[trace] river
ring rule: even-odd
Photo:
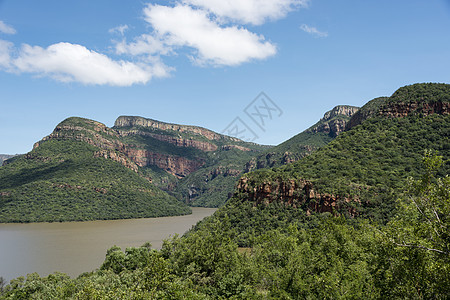
[[[193,214],[184,216],[155,218],[81,222],[50,223],[10,224],[0,224],[0,275],[8,281],[19,276],[24,276],[29,273],[38,272],[42,277],[57,271],[73,276],[96,269],[102,264],[107,250],[112,246],[116,245],[122,248],[133,246],[140,246],[146,242],[150,242],[153,248],[160,248],[164,239],[177,234],[183,234],[199,221],[205,217],[213,214],[216,209],[204,208],[192,208]]]

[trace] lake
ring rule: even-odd
[[[29,273],[38,272],[42,277],[57,271],[73,276],[99,268],[105,258],[106,250],[115,245],[124,249],[131,246],[140,246],[146,242],[150,242],[153,248],[160,248],[164,239],[177,234],[183,234],[204,217],[212,215],[216,209],[208,208],[192,208],[192,214],[184,216],[138,219],[80,222],[52,223],[8,224],[0,224],[0,275],[8,281],[19,276],[24,276]]]

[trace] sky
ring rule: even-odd
[[[276,145],[301,132],[319,120],[325,112],[337,105],[361,106],[375,97],[388,96],[404,85],[422,82],[450,83],[450,0],[239,0],[181,0],[177,1],[91,0],[66,1],[0,0],[0,154],[26,153],[31,150],[34,143],[50,133],[59,122],[71,116],[90,118],[112,127],[119,115],[136,115],[166,122],[200,126],[262,144]]]

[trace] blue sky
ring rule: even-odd
[[[307,128],[321,118],[324,112],[340,104],[360,106],[375,97],[390,95],[399,87],[419,82],[450,82],[450,0],[353,1],[347,0],[233,0],[127,1],[120,0],[68,1],[0,0],[0,153],[24,153],[31,150],[33,143],[48,135],[59,122],[71,115],[90,118],[112,126],[118,115],[137,115],[173,123],[199,125],[221,133],[237,117],[259,137],[255,142],[266,144],[278,144]],[[264,92],[281,111],[273,111],[272,119],[267,118],[261,128],[245,113],[245,109],[260,93]]]

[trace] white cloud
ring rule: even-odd
[[[183,3],[199,7],[206,10],[220,18],[229,19],[241,23],[246,24],[248,23],[256,25],[260,25],[264,23],[268,20],[276,20],[284,17],[291,11],[299,7],[304,7],[308,5],[309,0],[184,0]]]
[[[2,40],[0,40],[0,67],[7,69],[10,67],[10,63],[11,59],[10,54],[12,50],[13,46],[14,45],[10,42]]]
[[[15,34],[16,32],[16,30],[12,27],[6,24],[2,21],[0,19],[0,32],[6,34]]]
[[[180,47],[185,46],[190,47],[196,50],[194,61],[200,64],[225,65],[238,65],[256,59],[264,59],[276,54],[276,47],[272,44],[264,40],[264,37],[235,26],[229,27],[221,27],[209,18],[207,12],[200,10],[196,10],[189,6],[181,5],[171,7],[156,5],[148,5],[144,10],[145,19],[153,28],[159,39],[163,40],[166,45]]]
[[[127,31],[129,29],[128,25],[121,25],[110,29],[109,32],[110,33],[117,33],[123,36],[126,30]]]
[[[124,40],[117,42],[116,40],[115,45],[116,53],[120,55],[127,54],[135,56],[144,55],[167,55],[173,53],[171,47],[167,45],[160,39],[154,36],[148,34],[144,34],[136,38],[134,42],[128,43]]]
[[[309,25],[303,24],[299,28],[306,32],[317,37],[321,37],[323,38],[328,36],[328,33],[326,32],[319,31],[317,28],[308,26]]]
[[[152,66],[124,61],[123,60],[117,61],[111,59],[105,55],[90,50],[81,45],[66,43],[58,43],[45,48],[37,46],[23,45],[14,58],[10,57],[11,44],[0,43],[0,63],[3,62],[0,66],[8,67],[7,71],[21,73],[32,73],[41,76],[48,76],[62,82],[78,82],[89,85],[129,86],[135,84],[145,84],[153,77],[165,77],[169,75],[170,69],[161,63],[156,63]]]

